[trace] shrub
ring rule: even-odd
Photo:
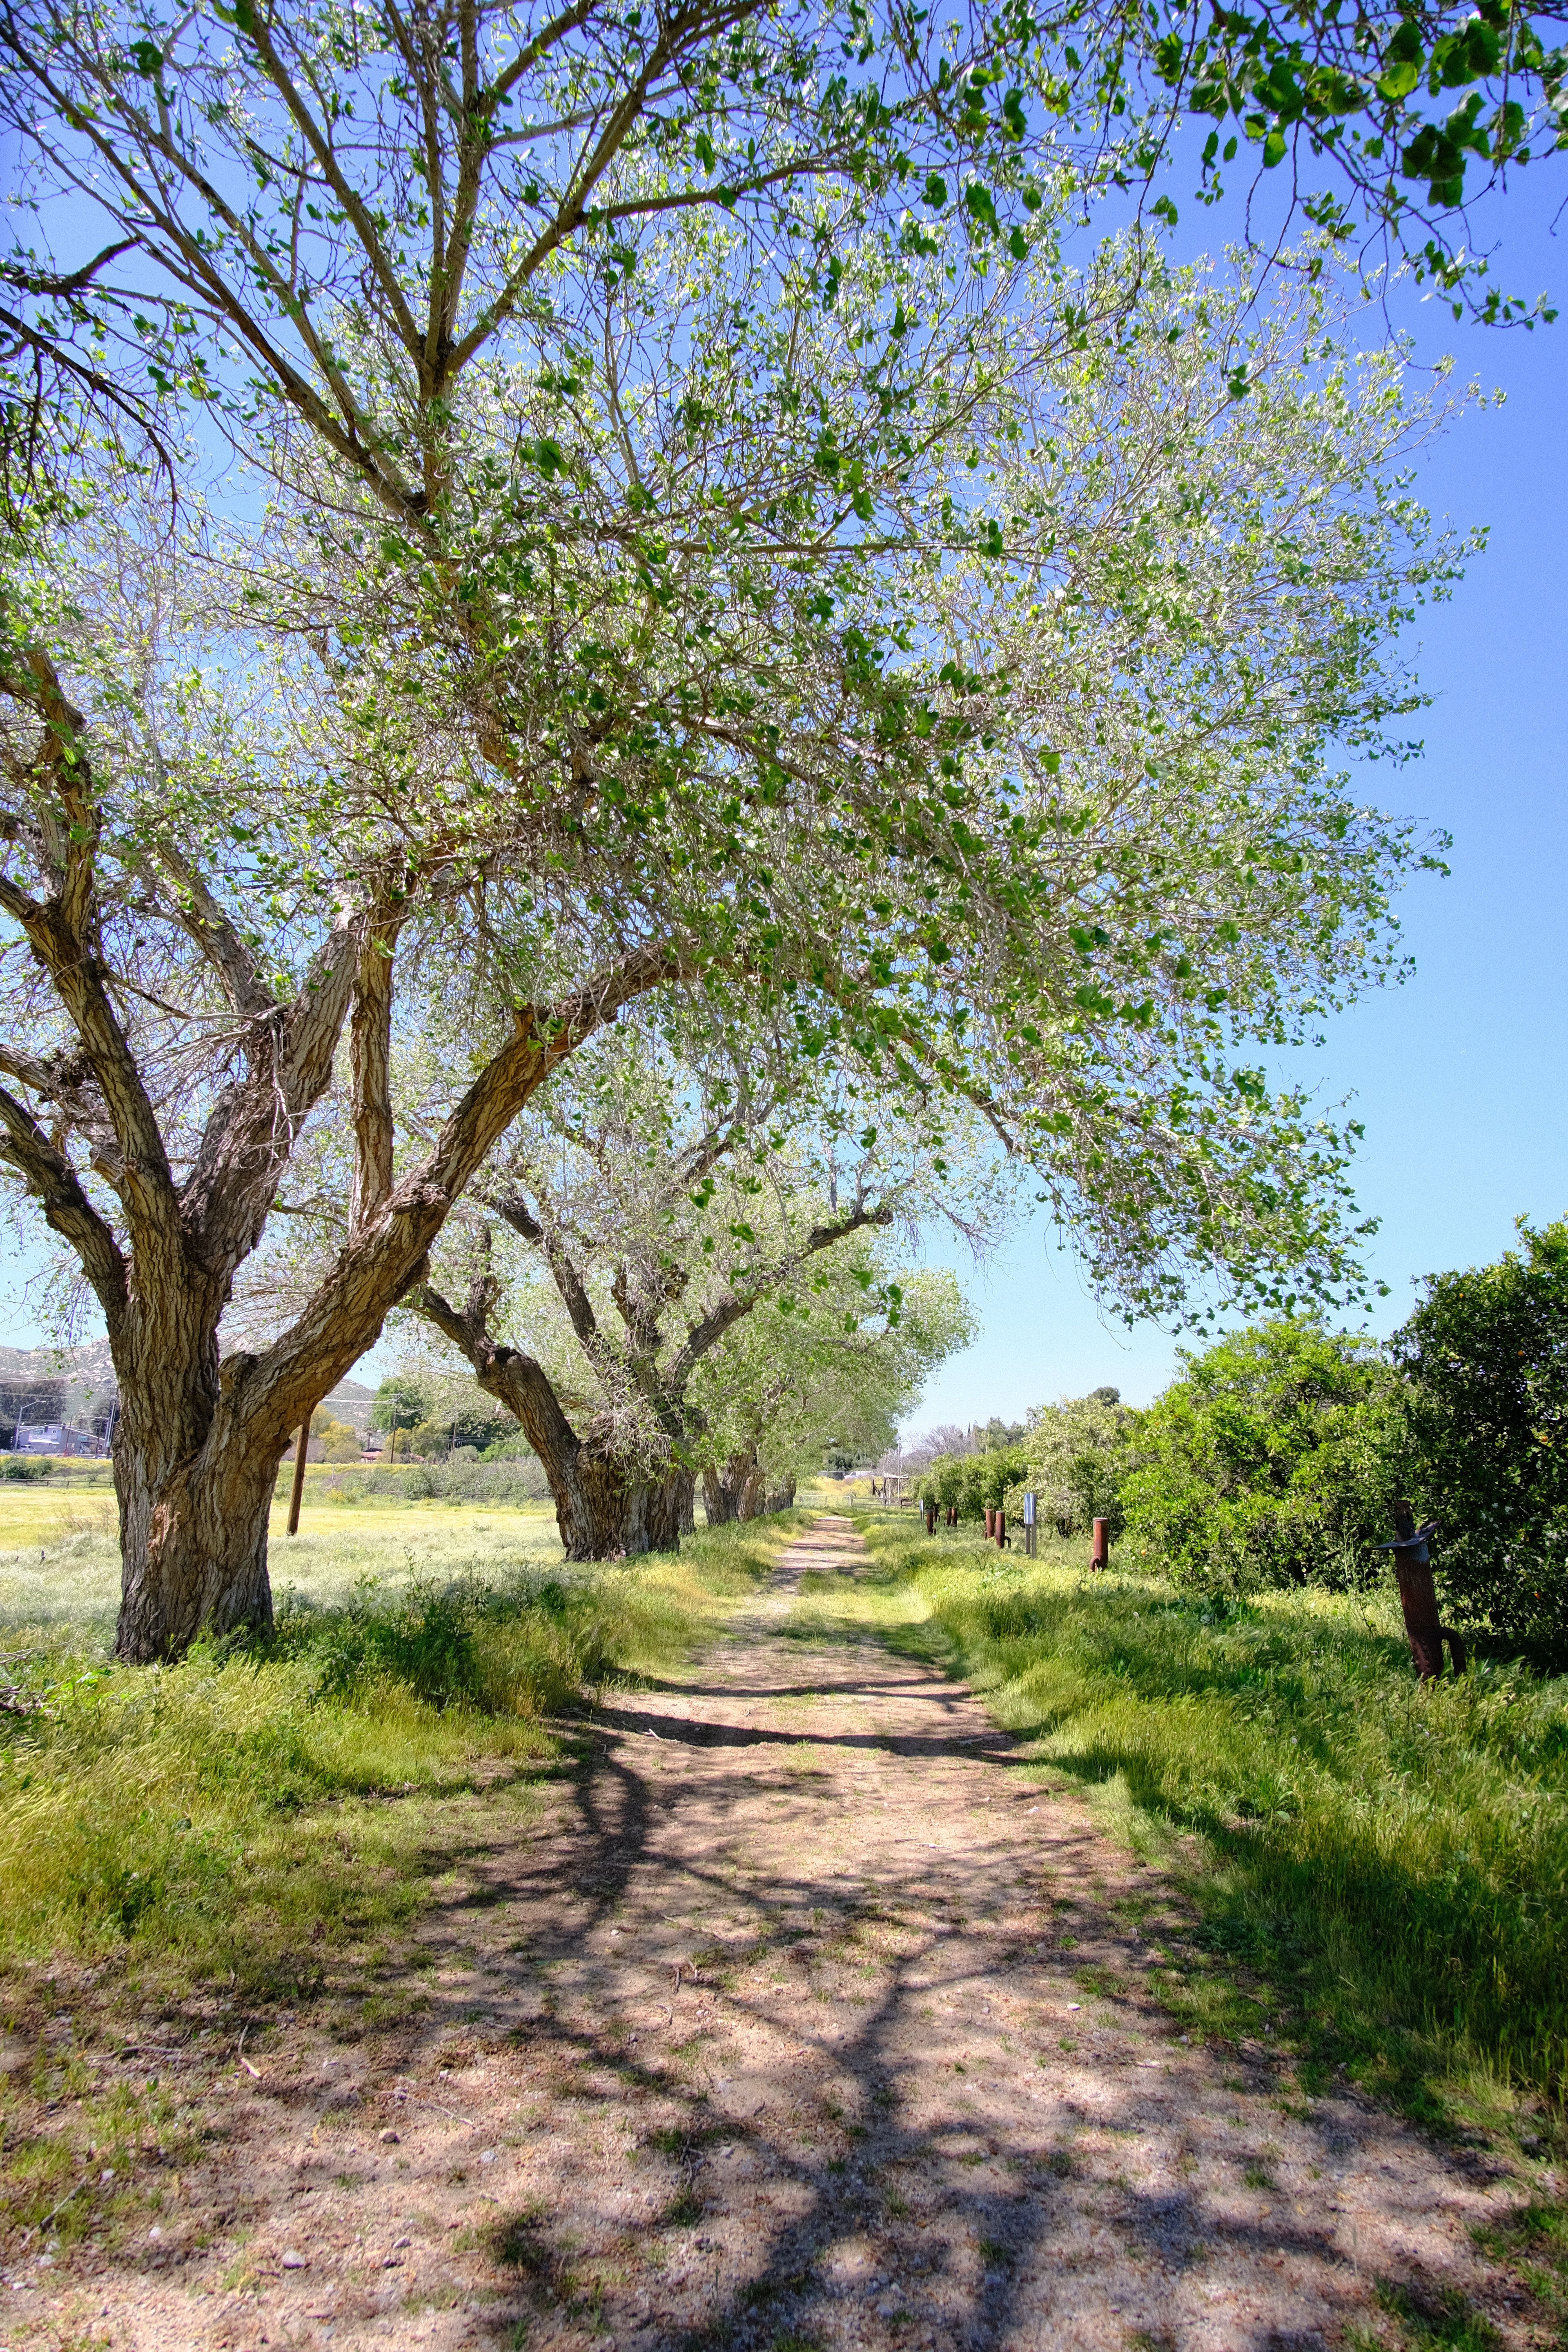
[[[1406,1441],[1398,1379],[1373,1342],[1329,1332],[1317,1322],[1280,1319],[1230,1335],[1198,1357],[1181,1350],[1184,1373],[1140,1420],[1140,1463],[1121,1489],[1133,1550],[1181,1582],[1230,1588],[1311,1583],[1341,1588],[1371,1580],[1382,1565],[1376,1547],[1391,1537],[1391,1504],[1407,1470]]]
[[[1392,1355],[1407,1381],[1416,1497],[1440,1523],[1438,1555],[1446,1602],[1462,1619],[1556,1665],[1568,1664],[1568,1225],[1558,1222],[1538,1232],[1521,1221],[1521,1249],[1488,1266],[1429,1277],[1422,1303],[1392,1343]]]
[[[5,1455],[0,1468],[0,1474],[8,1480],[26,1483],[44,1479],[51,1475],[52,1465],[50,1457],[30,1455],[19,1453],[10,1453]]]
[[[1119,1538],[1124,1525],[1121,1486],[1135,1463],[1134,1436],[1138,1416],[1121,1403],[1116,1387],[1101,1387],[1080,1399],[1068,1399],[1033,1411],[1022,1448],[1026,1466],[1016,1486],[1007,1496],[1008,1511],[1021,1516],[1023,1489],[1036,1490],[1041,1522],[1053,1523],[1063,1538],[1087,1530],[1098,1517],[1109,1520],[1111,1538]]]

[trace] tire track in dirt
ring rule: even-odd
[[[1468,2232],[1514,2200],[1504,2174],[1436,2150],[1397,2120],[1345,2094],[1305,2103],[1266,2052],[1219,2052],[1184,2042],[1159,2004],[1150,1949],[1113,1913],[1122,1896],[1160,1897],[1159,1877],[1110,1843],[1078,1799],[1047,1795],[971,1693],[866,1635],[805,1636],[789,1621],[802,1575],[861,1572],[864,1547],[848,1523],[824,1517],[791,1547],[771,1585],[688,1675],[606,1705],[594,1720],[596,1753],[538,1836],[510,1843],[478,1833],[425,1937],[432,2005],[418,2025],[337,2053],[300,2034],[226,2115],[226,2141],[155,2250],[29,2306],[125,2347],[524,2344],[534,2352],[660,2352],[860,2345],[872,2352],[1173,2347],[1205,2352],[1334,2346],[1371,2320],[1379,2281],[1473,2297],[1510,2343],[1530,2342],[1510,2284],[1480,2263]]]

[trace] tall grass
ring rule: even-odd
[[[1568,1679],[1541,1680],[1522,1666],[1481,1663],[1461,1680],[1418,1685],[1390,1595],[1270,1594],[1238,1607],[1206,1604],[1149,1577],[1090,1577],[1067,1561],[1006,1562],[973,1539],[922,1540],[893,1521],[869,1519],[866,1527],[880,1580],[920,1599],[903,1638],[939,1649],[1058,1774],[1109,1793],[1130,1833],[1165,1842],[1195,1835],[1200,1865],[1185,1870],[1214,1955],[1251,1971],[1310,2058],[1345,2063],[1363,2081],[1435,2116],[1461,2083],[1512,2084],[1562,2105],[1568,2092]],[[1194,2012],[1226,2000],[1221,1986],[1194,1979],[1186,1990]]]
[[[477,1788],[526,1801],[529,1783],[571,1758],[570,1713],[587,1687],[671,1662],[750,1588],[775,1555],[783,1529],[777,1520],[698,1535],[678,1557],[586,1571],[525,1565],[500,1574],[433,1575],[388,1586],[365,1577],[342,1598],[341,1572],[284,1601],[269,1641],[201,1648],[173,1667],[132,1670],[108,1662],[99,1612],[35,1623],[0,1674],[31,1711],[0,1716],[0,1985],[55,1958],[135,1963],[143,1982],[178,1989],[217,1979],[260,1995],[308,1991],[331,1964],[367,1965],[382,1938],[416,1906],[432,1865],[430,1801]],[[447,1514],[442,1532],[460,1554],[460,1531]]]

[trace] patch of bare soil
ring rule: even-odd
[[[162,2221],[131,2252],[25,2261],[0,2291],[0,2342],[137,2347],[527,2344],[535,2352],[720,2352],[720,2347],[1332,2347],[1375,2321],[1377,2284],[1398,2281],[1436,2311],[1457,2290],[1512,2345],[1533,2340],[1514,2290],[1475,2253],[1469,2231],[1513,2201],[1513,2186],[1347,2095],[1306,2103],[1271,2058],[1185,2044],[1161,2007],[1146,1948],[1111,1907],[1158,1881],[1105,1839],[1078,1801],[1044,1794],[972,1695],[870,1640],[780,1637],[804,1570],[855,1571],[861,1546],[847,1524],[826,1518],[791,1549],[771,1590],[687,1678],[604,1708],[592,1765],[562,1791],[543,1835],[474,1842],[425,1940],[430,2007],[416,2023],[345,2046],[292,2026],[259,2064],[213,2078],[209,2151],[168,2188]]]

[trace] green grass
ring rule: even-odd
[[[37,1704],[36,1713],[0,1716],[0,1970],[64,1953],[94,1962],[133,1944],[143,1959],[162,1951],[181,1973],[228,1976],[259,1991],[297,1970],[299,1947],[358,1945],[405,1914],[412,1858],[428,1829],[418,1798],[525,1779],[561,1752],[560,1717],[590,1685],[671,1662],[719,1618],[777,1550],[781,1521],[699,1533],[679,1555],[624,1566],[574,1570],[540,1560],[540,1521],[518,1511],[443,1512],[434,1531],[416,1507],[389,1507],[379,1547],[363,1513],[340,1536],[300,1538],[269,1641],[200,1647],[176,1666],[131,1670],[109,1661],[96,1534],[65,1526],[0,1587],[5,1677]]]
[[[134,2151],[151,2139],[176,2155],[192,2123],[173,2094],[141,2075],[108,2094],[83,2053],[126,2039],[232,2044],[243,2023],[263,2037],[279,2004],[320,2001],[350,2034],[396,2021],[420,1996],[408,1969],[409,1932],[437,1883],[472,1843],[529,1834],[544,1781],[581,1765],[576,1712],[595,1686],[676,1666],[771,1567],[794,1517],[699,1533],[678,1555],[604,1569],[571,1570],[541,1558],[537,1518],[503,1510],[441,1511],[438,1529],[423,1528],[417,1507],[395,1507],[379,1539],[367,1510],[286,1556],[295,1579],[269,1642],[203,1647],[173,1667],[132,1670],[110,1664],[100,1530],[35,1518],[4,1563],[0,1677],[38,1702],[36,1711],[0,1717],[0,2223],[37,2226],[74,2181],[110,2168],[123,2184]],[[62,2238],[110,2227],[122,2188],[77,2192],[50,2226]],[[64,1998],[75,2012],[76,2032],[61,2046],[47,2026]],[[69,2128],[46,2123],[67,2104]]]
[[[1281,1592],[1229,1609],[1203,1604],[1151,1578],[1090,1575],[1058,1546],[1033,1563],[960,1535],[928,1539],[892,1517],[861,1514],[876,1572],[840,1605],[975,1682],[1002,1722],[1030,1738],[1027,1769],[1089,1791],[1114,1829],[1177,1872],[1203,1920],[1199,1948],[1163,1973],[1164,1997],[1191,2027],[1219,2036],[1273,2032],[1313,2071],[1338,2066],[1432,2124],[1510,2115],[1560,2131],[1568,2081],[1568,1683],[1490,1662],[1432,1688],[1415,1684],[1393,1597]]]

